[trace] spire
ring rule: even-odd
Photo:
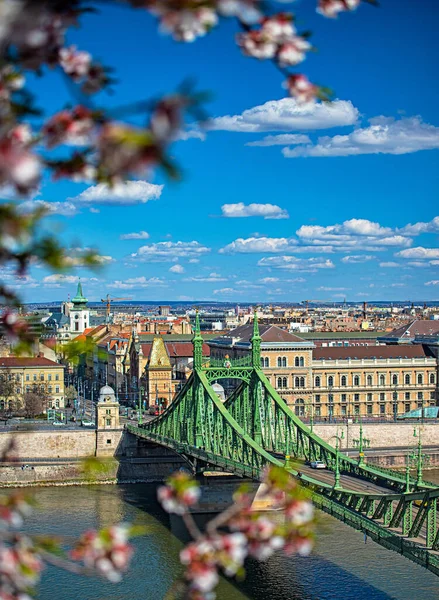
[[[198,309],[196,309],[195,325],[194,336],[192,340],[193,344],[193,349],[194,359],[193,363],[195,368],[201,368],[202,364],[202,357],[203,339],[201,333],[199,315]]]
[[[75,308],[83,308],[86,306],[87,302],[87,298],[84,297],[82,287],[81,281],[79,278],[78,282],[76,296],[72,299],[72,303],[73,303]]]
[[[253,327],[253,334],[251,339],[252,349],[252,364],[253,368],[260,368],[261,364],[260,354],[261,344],[261,338],[259,330],[257,314],[256,306],[254,310]]]

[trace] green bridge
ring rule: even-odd
[[[437,523],[437,500],[439,496],[439,487],[422,481],[422,459],[420,445],[417,477],[365,464],[361,447],[358,461],[341,453],[337,436],[334,447],[322,440],[296,416],[272,386],[261,369],[260,353],[261,339],[255,315],[251,351],[248,356],[235,360],[215,361],[204,358],[202,353],[203,341],[197,316],[193,344],[194,354],[193,373],[165,412],[153,420],[138,426],[128,426],[128,430],[134,435],[174,450],[198,468],[221,470],[258,481],[264,468],[271,464],[283,466],[309,489],[317,507],[354,528],[362,531],[379,544],[403,555],[439,576],[439,533]],[[220,400],[210,384],[222,379],[237,379],[237,387],[225,403]],[[327,464],[328,470],[312,470],[303,463],[319,459]]]

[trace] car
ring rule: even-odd
[[[327,467],[325,463],[322,461],[320,460],[310,461],[310,467],[314,469],[326,469]]]
[[[54,426],[65,426],[65,423],[62,421],[53,421],[52,424]]]
[[[95,425],[95,423],[94,422],[89,420],[83,419],[82,422],[82,426],[90,427],[94,427]]]

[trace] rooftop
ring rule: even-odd
[[[326,347],[313,349],[313,360],[340,360],[383,359],[397,359],[428,358],[432,356],[420,343],[419,345],[399,346],[395,345],[383,346],[362,346],[340,347]]]
[[[8,368],[19,367],[55,367],[64,368],[64,366],[58,363],[44,357],[0,357],[0,368],[4,367]]]
[[[292,344],[309,345],[310,343],[306,340],[274,325],[265,325],[263,324],[258,327],[263,344]],[[253,323],[240,326],[233,330],[211,340],[212,343],[224,345],[250,345],[251,340],[253,333]]]

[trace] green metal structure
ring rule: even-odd
[[[194,469],[217,469],[255,480],[260,480],[263,468],[270,464],[283,466],[295,477],[299,477],[303,485],[309,488],[316,506],[351,526],[362,531],[382,546],[394,550],[439,575],[439,535],[436,517],[439,487],[423,482],[421,477],[412,478],[408,472],[404,474],[366,464],[361,455],[358,460],[340,453],[338,439],[335,448],[317,436],[295,415],[271,385],[261,369],[260,352],[261,339],[255,314],[251,353],[236,360],[217,361],[204,358],[202,354],[203,339],[200,333],[198,314],[193,338],[194,356],[193,372],[183,388],[164,413],[151,421],[137,426],[128,426],[129,431],[139,437],[172,449],[185,457]],[[223,405],[210,384],[221,379],[237,379],[239,383],[234,392]],[[328,482],[328,472],[298,473],[297,463],[321,459],[336,475]]]

